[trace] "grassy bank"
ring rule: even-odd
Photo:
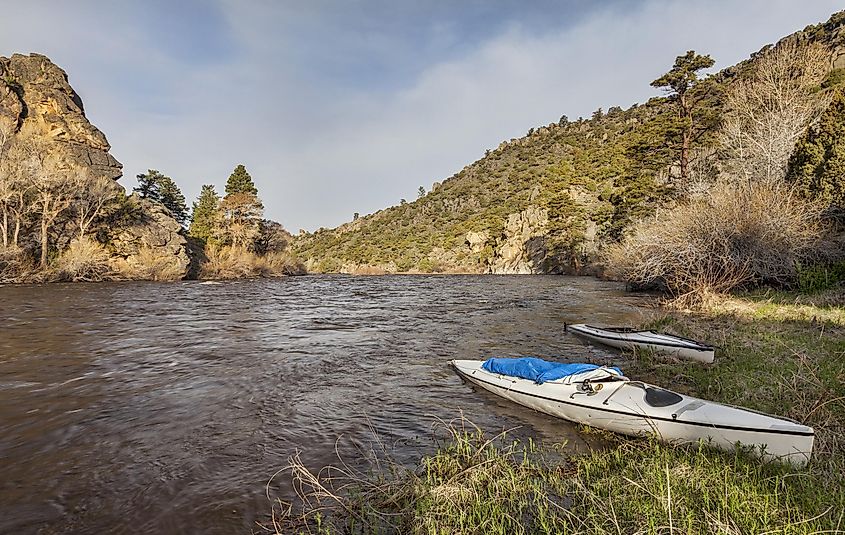
[[[816,428],[817,442],[811,465],[800,469],[778,463],[764,463],[741,452],[727,453],[696,446],[672,447],[647,439],[629,439],[606,433],[608,447],[579,455],[565,454],[559,444],[520,443],[503,434],[491,438],[464,421],[440,426],[438,448],[411,468],[378,461],[358,472],[348,465],[313,474],[299,462],[292,462],[290,474],[303,499],[275,510],[276,533],[407,533],[428,534],[465,533],[737,533],[845,533],[845,309],[841,290],[808,298],[785,294],[757,294],[711,302],[706,312],[659,311],[649,327],[706,340],[719,346],[716,363],[710,366],[661,360],[650,355],[634,355],[625,370],[629,376],[646,379],[692,395],[795,418]]]

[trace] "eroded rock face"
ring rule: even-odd
[[[25,55],[15,54],[10,58],[0,57],[0,121],[14,133],[25,130],[42,138],[59,143],[68,157],[75,163],[88,167],[97,175],[116,180],[122,176],[122,164],[109,154],[110,147],[104,134],[87,120],[81,99],[68,82],[67,74],[45,56],[37,54]]]
[[[122,164],[109,154],[110,146],[104,134],[86,119],[82,100],[69,84],[67,74],[45,56],[37,54],[24,55],[14,54],[10,58],[0,57],[0,137],[21,135],[32,136],[46,142],[70,163],[89,169],[92,176],[118,180],[122,175]],[[170,278],[181,278],[187,275],[190,262],[187,241],[181,226],[163,206],[132,195],[127,204],[135,208],[127,212],[122,220],[109,229],[106,245],[113,255],[110,263],[120,272],[144,273],[143,264],[152,260],[165,266]],[[115,187],[123,189],[115,182]]]
[[[465,235],[466,242],[472,253],[478,254],[483,252],[485,247],[490,239],[490,235],[487,231],[477,232],[470,231]]]
[[[542,265],[547,253],[545,244],[546,238],[546,228],[548,224],[548,210],[532,205],[518,213],[510,214],[502,235],[498,242],[496,253],[489,267],[489,272],[496,274],[531,274],[544,272]]]

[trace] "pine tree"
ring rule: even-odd
[[[170,177],[162,176],[159,180],[159,202],[168,209],[175,220],[184,226],[188,219],[188,209],[185,198],[180,189]]]
[[[188,218],[188,210],[185,198],[181,191],[174,181],[169,177],[154,169],[150,169],[146,174],[141,174],[137,175],[139,186],[133,189],[143,198],[163,204],[170,211],[175,220],[184,226]]]
[[[139,185],[132,190],[138,192],[141,197],[154,201],[159,202],[161,198],[160,193],[160,182],[163,175],[158,171],[153,169],[149,169],[148,172],[136,175],[137,180]]]
[[[221,238],[226,242],[236,247],[254,248],[254,240],[259,236],[259,226],[263,213],[263,205],[258,196],[258,191],[251,177],[243,165],[238,165],[230,176],[225,187],[226,195],[220,203],[222,218]]]
[[[189,235],[202,241],[207,244],[213,237],[218,218],[218,210],[220,202],[220,198],[213,185],[203,185],[200,195],[192,205],[192,219],[189,231]]]
[[[245,193],[257,196],[258,191],[250,175],[242,164],[238,164],[228,179],[225,188],[226,196],[237,193]]]
[[[816,126],[810,128],[804,136],[797,144],[789,163],[787,178],[810,196],[815,197],[830,205],[832,208],[845,209],[845,96],[838,90]]]
[[[680,177],[682,182],[686,182],[689,176],[690,153],[693,143],[708,129],[699,127],[700,120],[694,120],[694,112],[698,104],[708,96],[707,85],[702,83],[698,76],[698,71],[714,66],[714,60],[708,55],[699,55],[690,49],[685,55],[677,57],[671,70],[652,82],[651,86],[663,89],[669,93],[669,99],[675,103],[677,108],[679,125],[681,130],[680,140],[675,145],[679,157]]]

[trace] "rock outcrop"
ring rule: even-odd
[[[543,262],[546,257],[546,228],[548,224],[548,210],[532,205],[519,213],[510,214],[504,228],[502,235],[497,241],[497,246],[494,257],[489,267],[489,272],[495,274],[531,274],[543,272]]]
[[[182,278],[188,273],[191,261],[187,239],[181,226],[161,204],[144,199],[133,193],[128,200],[127,216],[121,224],[110,231],[108,237],[108,248],[112,254],[111,263],[116,271],[129,274],[144,273],[140,267],[150,263],[151,257],[153,261],[169,265],[168,272],[172,274],[170,278]],[[141,275],[136,278],[146,278]]]
[[[471,252],[477,254],[482,253],[490,240],[489,232],[485,231],[477,232],[471,232],[466,233],[466,242]]]
[[[109,153],[110,147],[105,135],[86,118],[82,100],[68,82],[68,75],[45,56],[38,54],[23,55],[14,53],[10,58],[0,57],[0,141],[18,136],[30,137],[46,143],[66,162],[89,170],[92,178],[103,177],[115,181],[122,176],[122,164]],[[170,278],[181,278],[187,275],[190,262],[187,242],[182,227],[163,206],[132,195],[127,201],[123,217],[108,229],[105,246],[113,254],[110,263],[122,273],[144,273],[138,269],[144,261],[139,255],[146,255],[146,260],[154,259]],[[115,186],[124,194],[121,186],[115,182]]]
[[[104,134],[87,120],[81,99],[69,84],[67,74],[43,55],[35,54],[27,55],[15,54],[10,58],[0,57],[0,127],[13,134],[22,131],[61,144],[66,156],[73,162],[88,168],[96,175],[116,180],[122,176],[122,164],[109,154],[110,146]]]

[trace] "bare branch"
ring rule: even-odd
[[[828,98],[812,90],[817,87],[829,70],[830,50],[818,43],[807,44],[793,41],[784,43],[768,51],[758,59],[753,73],[749,79],[736,82],[726,96],[727,112],[719,139],[727,155],[727,170],[737,178],[747,181],[779,181],[784,178],[789,157],[799,137],[826,106]]]

